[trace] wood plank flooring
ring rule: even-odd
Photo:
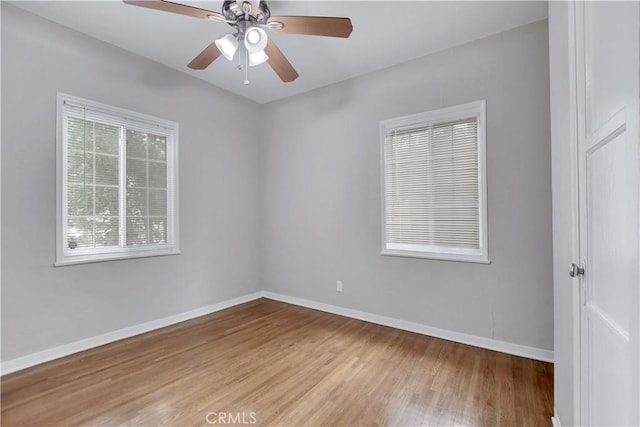
[[[551,364],[481,349],[265,299],[261,299],[207,316],[80,353],[2,377],[1,402],[2,426],[131,425],[203,426],[232,424],[292,426],[311,425],[382,425],[549,426],[553,405],[553,369]]]

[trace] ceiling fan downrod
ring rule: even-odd
[[[272,16],[265,0],[225,0],[222,7],[222,13],[165,0],[122,0],[126,4],[219,22],[224,22],[236,29],[235,34],[228,34],[216,40],[208,46],[188,64],[189,69],[204,70],[220,56],[232,61],[238,52],[238,70],[242,69],[240,53],[241,46],[245,47],[245,68],[267,62],[283,82],[292,82],[299,77],[298,73],[273,41],[268,38],[265,31],[268,29],[277,33],[309,35],[348,38],[353,30],[350,18],[313,16]],[[245,72],[245,84],[248,84],[247,72]]]
[[[254,2],[246,1],[241,2],[234,0],[225,0],[222,7],[222,13],[229,25],[234,26],[240,21],[248,21],[258,25],[266,25],[271,15],[270,10],[266,2],[267,1],[252,1]]]

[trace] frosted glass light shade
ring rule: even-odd
[[[239,45],[237,40],[235,36],[231,34],[228,34],[223,37],[219,39],[215,40],[216,45],[222,54],[227,60],[232,61],[234,56],[238,49]]]
[[[260,52],[250,53],[249,56],[249,66],[256,66],[261,64],[265,62],[269,59],[268,55],[263,51],[258,51]]]
[[[268,38],[266,32],[262,28],[254,26],[248,29],[245,34],[244,43],[247,50],[250,54],[258,52],[263,51],[267,44]]]

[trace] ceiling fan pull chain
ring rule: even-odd
[[[244,49],[245,55],[245,77],[244,84],[247,85],[249,84],[248,75],[248,58],[249,54],[247,49],[246,48]]]
[[[224,0],[221,13],[212,11],[167,0],[144,1],[132,0],[122,0],[127,4],[228,24],[236,30],[235,34],[228,34],[214,41],[189,63],[188,67],[195,70],[204,70],[221,55],[232,63],[236,54],[239,55],[237,69],[241,70],[243,65],[239,50],[241,44],[248,50],[245,54],[245,68],[262,64],[267,62],[283,82],[292,82],[298,78],[298,73],[272,40],[268,39],[265,29],[287,34],[297,34],[348,38],[354,29],[350,19],[345,17],[299,16],[272,16],[266,0]],[[244,84],[249,85],[248,70],[245,70]]]

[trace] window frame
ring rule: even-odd
[[[179,240],[178,181],[178,155],[179,125],[175,122],[78,97],[59,92],[57,96],[56,139],[56,249],[54,266],[58,266],[126,259],[180,254]],[[65,103],[87,108],[100,115],[108,116],[110,121],[134,130],[158,133],[158,127],[166,130],[161,134],[167,138],[167,243],[163,244],[123,247],[110,247],[81,250],[70,254],[66,247],[67,241],[67,169],[68,149],[66,141]],[[126,169],[119,172],[119,240],[122,245],[122,218],[126,218],[125,198],[123,194],[126,189]],[[118,158],[120,167],[122,167],[123,142],[126,138],[121,129]]]
[[[486,143],[486,100],[481,100],[464,104],[380,121],[380,163],[381,219],[381,255],[452,261],[459,261],[476,263],[489,264],[488,237]],[[389,249],[386,234],[385,149],[385,136],[391,130],[417,126],[425,126],[468,118],[477,116],[478,122],[477,132],[478,154],[479,240],[481,248],[476,251],[440,246],[425,246],[425,251],[419,251],[412,249]]]

